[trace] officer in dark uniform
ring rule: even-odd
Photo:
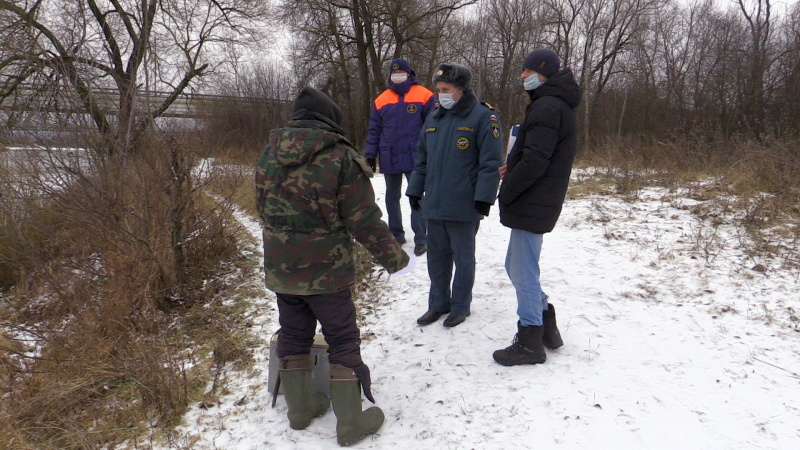
[[[426,325],[437,321],[442,314],[449,313],[443,325],[451,328],[463,322],[470,312],[475,272],[475,238],[480,221],[488,215],[497,193],[502,155],[502,132],[498,116],[489,106],[480,102],[470,87],[471,71],[460,64],[444,63],[438,66],[432,79],[438,92],[439,106],[426,120],[420,135],[414,168],[406,194],[409,198],[412,209],[421,210],[427,220],[428,232],[428,270],[431,283],[427,312],[416,321],[420,324]]]

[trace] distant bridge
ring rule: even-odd
[[[289,107],[292,102],[288,100],[224,95],[185,93],[179,95],[160,117],[189,118],[193,119],[213,117],[218,114],[221,108],[235,108],[239,110],[247,110],[260,111],[265,105],[282,110]],[[50,91],[38,89],[33,85],[21,85],[16,90],[15,95],[0,100],[0,111],[13,112],[37,112],[71,114],[86,114],[85,108],[75,106],[76,101],[74,92],[68,92],[67,97],[73,97],[65,102],[61,97]],[[140,114],[146,114],[159,106],[172,93],[161,91],[139,91],[136,96],[136,111]],[[92,92],[103,113],[109,115],[116,115],[119,110],[119,91],[112,89],[93,89]]]

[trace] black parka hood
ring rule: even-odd
[[[554,96],[560,98],[573,108],[577,108],[581,100],[581,90],[576,82],[570,69],[564,69],[547,79],[545,83],[533,91],[527,91],[531,97],[531,101],[547,96]]]

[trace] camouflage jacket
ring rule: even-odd
[[[392,274],[406,266],[410,258],[398,245],[381,216],[370,181],[371,171],[349,141],[322,121],[289,121],[287,128],[271,130],[269,143],[261,154],[256,172],[257,207],[263,222],[264,260],[267,287],[275,292],[297,295],[311,295],[337,292],[353,285],[355,281],[352,235]]]

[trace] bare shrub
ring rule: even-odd
[[[732,183],[734,190],[747,196],[757,191],[775,194],[780,197],[790,196],[797,191],[800,172],[800,141],[771,141],[763,143],[747,139],[706,141],[693,136],[687,136],[673,141],[642,140],[621,138],[608,140],[584,151],[579,160],[580,165],[622,170],[621,172],[609,171],[609,176],[626,175],[624,171],[637,171],[645,175],[649,182],[668,186],[683,181],[711,177],[722,177],[725,183]]]
[[[259,220],[256,204],[254,177],[255,160],[250,160],[248,165],[224,164],[214,163],[214,174],[213,178],[209,180],[208,187],[209,191],[219,198],[228,199],[240,209],[248,214],[253,218]]]
[[[706,141],[696,136],[687,136],[671,141],[655,141],[624,139],[611,139],[583,152],[578,165],[604,168],[595,174],[614,183],[616,193],[628,195],[645,186],[656,185],[673,189],[691,184],[691,197],[704,202],[692,209],[699,217],[712,219],[718,225],[725,215],[746,229],[750,238],[748,245],[751,252],[777,254],[786,259],[787,264],[798,266],[794,258],[800,241],[800,206],[797,202],[800,192],[800,140],[787,140],[723,139]],[[772,234],[763,233],[769,227]]]
[[[215,101],[207,105],[205,128],[208,140],[215,143],[214,147],[223,150],[225,153],[214,155],[227,157],[236,162],[254,164],[261,150],[267,142],[271,129],[282,127],[291,118],[292,104],[296,92],[293,87],[296,83],[285,69],[276,64],[263,64],[242,69],[233,80],[224,82],[220,88],[220,97]]]
[[[0,231],[0,257],[13,288],[0,301],[0,309],[9,320],[0,324],[0,417],[0,447],[31,448],[98,448],[136,436],[147,425],[172,426],[185,408],[192,392],[202,385],[203,370],[191,372],[185,368],[197,363],[185,339],[201,336],[192,350],[201,351],[205,342],[226,341],[235,328],[223,307],[206,311],[205,305],[218,304],[226,285],[206,279],[237,268],[219,265],[237,256],[236,228],[225,202],[210,200],[193,174],[197,144],[186,140],[163,141],[153,137],[139,154],[97,158],[89,151],[76,161],[67,161],[53,149],[8,169],[3,178]],[[228,344],[230,357],[247,358],[245,353]],[[208,335],[208,322],[223,337]]]

